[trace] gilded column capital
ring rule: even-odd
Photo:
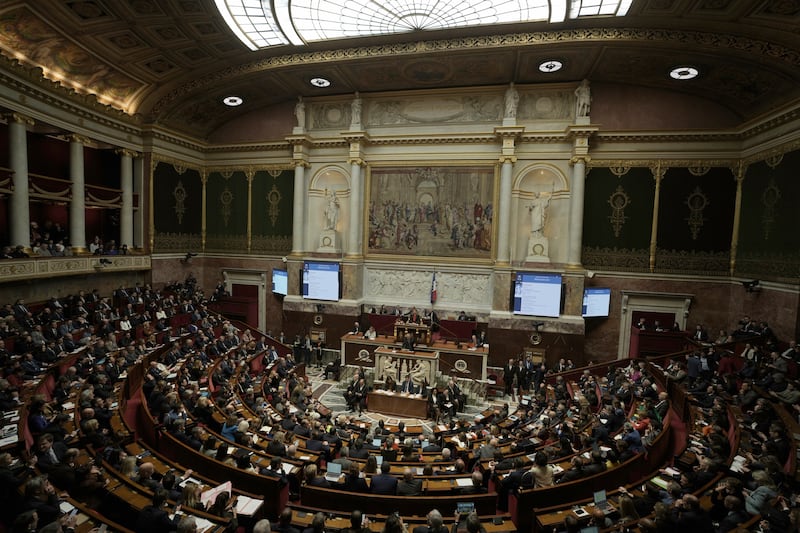
[[[351,165],[357,165],[361,167],[364,167],[368,164],[362,158],[358,157],[351,157],[346,161]]]
[[[657,184],[660,184],[666,173],[666,171],[670,168],[666,166],[662,166],[662,162],[658,161],[655,165],[649,167],[653,176],[653,177]]]
[[[730,167],[734,179],[737,183],[737,186],[740,187],[745,178],[748,167],[747,164],[740,160]]]
[[[23,114],[16,112],[4,114],[4,117],[10,122],[14,122],[18,123],[23,124],[27,127],[35,125],[35,121],[31,118]]]
[[[200,173],[201,184],[205,187],[207,185],[208,181],[208,171],[204,168]]]
[[[292,162],[292,167],[296,168],[297,167],[310,168],[310,163],[303,159],[293,159]]]
[[[577,155],[570,158],[569,164],[574,166],[575,164],[582,163],[587,166],[591,161],[591,156],[587,155]]]
[[[251,183],[256,173],[255,169],[251,168],[249,168],[245,171],[245,175],[247,179],[248,183]]]
[[[87,145],[92,141],[89,138],[78,134],[70,134],[66,136],[66,140],[72,143],[77,143],[83,145]]]
[[[129,149],[122,148],[119,148],[115,150],[115,154],[122,156],[127,156],[131,158],[131,159],[135,159],[141,155],[137,152]]]
[[[500,156],[499,161],[502,164],[508,163],[512,164],[515,164],[518,158],[514,155],[504,155]]]

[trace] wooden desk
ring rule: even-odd
[[[400,394],[386,394],[378,392],[370,392],[368,395],[367,405],[369,411],[403,417],[418,418],[424,419],[427,418],[427,402],[424,398],[404,395]]]
[[[397,321],[394,325],[394,334],[396,342],[403,342],[403,338],[406,333],[412,334],[415,344],[418,343],[429,345],[431,340],[430,326],[425,324]]]

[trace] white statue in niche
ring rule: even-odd
[[[516,118],[517,114],[517,109],[519,101],[519,93],[515,88],[513,82],[511,82],[506,92],[504,98],[504,118]]]
[[[539,193],[534,193],[534,198],[528,208],[531,216],[531,233],[540,234],[543,232],[547,219],[547,212],[551,198],[551,194]]]
[[[298,101],[295,107],[294,113],[297,121],[297,127],[301,129],[305,129],[305,104],[302,96],[298,96]]]
[[[330,191],[326,188],[325,192],[326,204],[324,212],[325,217],[323,230],[335,230],[338,222],[340,205],[335,193],[335,191]]]
[[[362,104],[362,99],[357,91],[353,100],[351,103],[351,126],[360,126],[361,122]]]
[[[584,79],[576,89],[574,93],[576,97],[576,117],[588,117],[590,112],[591,98],[591,93],[588,80]]]

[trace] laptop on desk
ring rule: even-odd
[[[612,513],[614,510],[612,506],[608,503],[607,498],[606,490],[594,491],[594,506],[602,510],[606,515]]]
[[[327,464],[327,471],[325,477],[326,480],[331,483],[337,483],[341,477],[342,469],[342,465],[338,463],[331,462]]]

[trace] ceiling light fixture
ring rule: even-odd
[[[699,71],[697,68],[690,66],[680,66],[672,69],[669,74],[672,79],[679,80],[687,80],[695,78],[699,75]]]
[[[325,78],[319,77],[315,77],[310,80],[310,84],[315,87],[320,88],[325,88],[331,86],[331,81]]]
[[[544,73],[551,73],[556,72],[562,69],[563,63],[557,60],[551,59],[552,60],[547,60],[539,64],[539,70]]]
[[[223,99],[223,103],[228,106],[231,107],[236,107],[242,104],[243,103],[243,99],[241,97],[237,96],[228,96],[224,98]]]

